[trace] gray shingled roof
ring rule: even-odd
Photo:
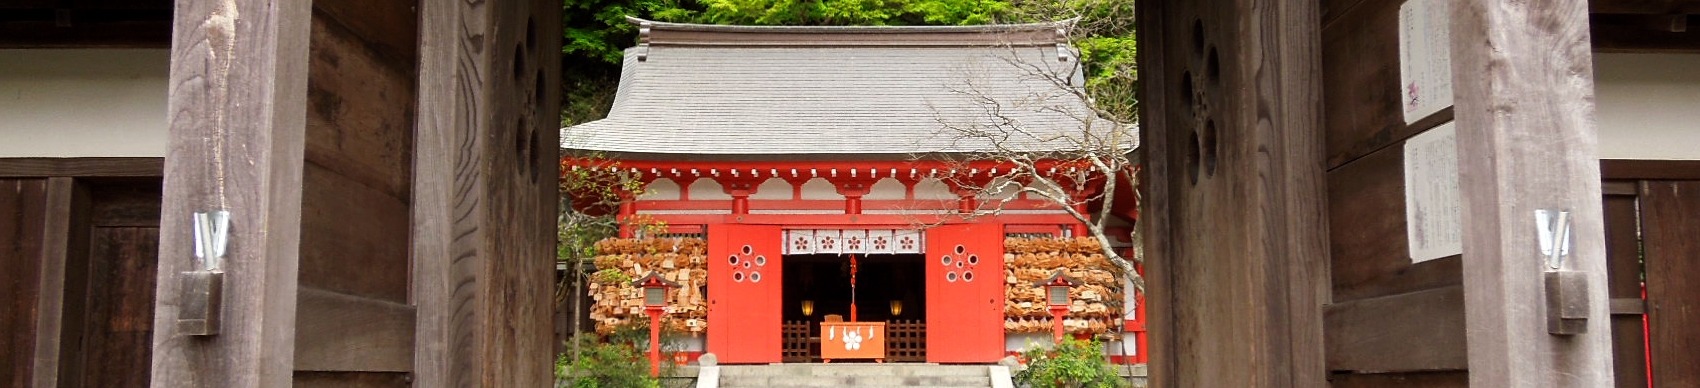
[[[1014,129],[1033,132],[1034,136],[1013,136],[1020,146],[1034,150],[1067,148],[1063,143],[1036,140],[1056,134],[1079,134],[1089,120],[1098,131],[1112,124],[1095,116],[1072,92],[1051,82],[1052,75],[1079,85],[1078,62],[1065,52],[1066,60],[1059,61],[1060,24],[978,27],[737,27],[641,22],[648,25],[647,43],[627,50],[618,92],[610,115],[605,119],[562,129],[562,148],[636,154],[735,155],[896,154],[981,151],[988,143],[965,140],[947,126]]]

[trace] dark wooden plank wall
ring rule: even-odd
[[[1700,203],[1700,180],[1683,181],[1645,181],[1640,184],[1642,230],[1648,299],[1649,341],[1653,355],[1653,387],[1700,386],[1700,355],[1694,351],[1700,348],[1700,292],[1700,249]]]
[[[1642,301],[1641,232],[1637,201],[1638,185],[1631,181],[1616,181],[1627,190],[1605,190],[1604,206],[1608,269],[1608,296],[1614,300],[1627,300]],[[1642,312],[1629,314],[1613,313],[1611,323],[1613,342],[1613,351],[1615,386],[1622,388],[1648,388],[1646,341],[1643,323],[1645,304],[1640,302]],[[1608,180],[1606,184],[1610,188],[1614,182]]]
[[[1403,141],[1453,118],[1450,108],[1408,125],[1404,121],[1400,103],[1398,12],[1403,0],[1324,0],[1322,40],[1329,224],[1331,296],[1326,312],[1327,365],[1334,387],[1467,385],[1467,365],[1461,261],[1458,255],[1412,265],[1407,246]]]
[[[405,380],[380,376],[405,375],[412,370],[414,309],[409,304],[409,203],[411,196],[415,94],[417,81],[417,15],[414,0],[355,1],[316,1],[313,10],[308,55],[307,117],[302,188],[301,239],[294,366],[297,386],[335,382],[343,386],[406,386]]]
[[[1692,193],[1683,192],[1700,182],[1700,161],[1670,160],[1601,160],[1604,184],[1608,261],[1610,268],[1608,292],[1613,300],[1612,328],[1614,367],[1618,387],[1648,387],[1650,377],[1655,386],[1679,386],[1700,380],[1700,370],[1693,368],[1693,350],[1682,345],[1700,337],[1700,324],[1695,324],[1693,312],[1700,303],[1700,295],[1693,290],[1693,278],[1700,278],[1700,266],[1693,265],[1695,257],[1700,257],[1691,238],[1695,230],[1700,230],[1700,217]],[[1648,355],[1649,339],[1643,329],[1643,318],[1648,318],[1654,341],[1667,341],[1652,346]],[[1643,279],[1646,283],[1646,299],[1641,301]],[[1653,367],[1648,369],[1649,356]]]
[[[538,339],[550,339],[550,308],[559,149],[558,119],[559,93],[560,2],[548,0],[484,2],[422,2],[419,119],[415,152],[423,157],[415,159],[413,262],[415,270],[414,294],[419,310],[415,387],[542,386],[549,384],[552,344]]]
[[[61,387],[147,387],[151,370],[154,294],[157,276],[161,187],[158,178],[90,183],[91,198],[88,247],[82,276],[67,275],[67,300],[78,300],[76,304],[66,303],[66,331],[79,330],[81,345],[61,361]],[[73,289],[83,289],[78,298],[73,298]],[[80,307],[80,313],[72,314],[75,307]]]
[[[1153,241],[1147,245],[1151,321],[1152,385],[1173,387],[1314,386],[1324,384],[1321,305],[1326,294],[1322,153],[1319,68],[1319,10],[1316,2],[1217,1],[1141,2],[1142,73],[1146,81],[1142,119],[1148,178],[1145,186],[1148,211],[1140,223]]]
[[[47,179],[0,179],[0,275],[0,303],[0,327],[0,357],[0,385],[12,387],[26,387],[32,385],[36,340],[41,264],[45,236]]]
[[[0,337],[7,350],[4,379],[8,386],[51,388],[146,386],[150,369],[152,300],[160,198],[159,177],[146,177],[149,166],[157,170],[159,158],[0,158],[0,199],[0,249],[5,249],[0,292],[5,295],[5,335]]]

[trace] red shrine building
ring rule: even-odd
[[[707,332],[692,349],[716,354],[720,363],[766,363],[822,360],[817,347],[855,331],[857,340],[882,341],[866,332],[823,324],[832,321],[885,323],[886,349],[892,361],[989,364],[1034,342],[1050,342],[1050,334],[1015,334],[1006,329],[1007,289],[1006,237],[1084,236],[1083,225],[1056,201],[1020,191],[1009,173],[1023,166],[1060,181],[1086,179],[1060,196],[1084,199],[1103,187],[1104,175],[1083,162],[1050,158],[1023,165],[991,157],[1001,151],[1037,155],[1080,147],[1066,139],[1130,129],[1097,118],[1078,95],[1080,65],[1061,24],[948,27],[768,27],[692,25],[634,20],[642,30],[638,45],[626,51],[618,92],[608,118],[562,129],[568,167],[616,169],[642,182],[645,188],[618,207],[620,218],[640,217],[665,223],[669,235],[701,236],[707,243]],[[1130,307],[1107,351],[1116,361],[1139,362],[1139,309]],[[1110,204],[1125,240],[1134,214],[1132,189],[1122,181],[1123,200]],[[1074,209],[1096,215],[1104,204],[1086,202]]]

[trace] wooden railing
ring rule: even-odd
[[[886,362],[926,362],[926,325],[924,320],[895,320],[887,322],[885,339],[886,353]],[[820,336],[814,331],[817,323],[808,321],[783,321],[782,326],[782,362],[818,362]]]
[[[812,334],[813,323],[806,321],[783,321],[782,326],[782,362],[812,362],[815,353],[812,349],[814,343],[818,342],[818,337]]]
[[[888,322],[887,327],[886,347],[887,357],[887,362],[926,362],[926,323],[922,320],[894,320]]]

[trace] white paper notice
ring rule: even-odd
[[[1404,144],[1404,168],[1406,209],[1409,251],[1413,264],[1462,253],[1462,213],[1461,196],[1458,185],[1458,163],[1454,124],[1449,122],[1411,138]]]
[[[1407,125],[1453,105],[1453,100],[1449,29],[1448,0],[1407,0],[1400,8],[1399,31],[1402,111]]]

